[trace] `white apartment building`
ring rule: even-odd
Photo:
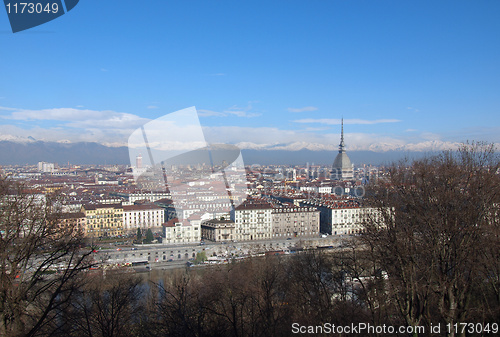
[[[242,241],[270,239],[272,238],[272,205],[268,202],[256,199],[249,199],[231,211],[231,219],[235,224],[235,240]]]
[[[165,207],[166,215],[166,221],[170,220],[174,218],[182,219],[186,219],[197,213],[209,214],[213,218],[219,218],[226,215],[231,208],[231,204],[229,200],[225,199],[218,199],[210,201],[201,201],[194,197],[190,197],[180,202],[176,203],[172,203]]]
[[[179,205],[171,203],[169,206],[165,208],[166,217],[165,221],[169,221],[175,218],[182,219],[187,219],[193,214],[197,213],[201,211],[200,204],[195,202],[189,204],[185,203]]]
[[[123,220],[124,230],[129,232],[136,231],[137,228],[146,229],[150,228],[154,231],[155,230],[161,230],[162,226],[165,221],[164,216],[164,212],[163,208],[153,205],[130,205],[126,206],[123,206]]]
[[[128,198],[128,202],[132,204],[140,200],[146,200],[150,202],[155,202],[155,201],[167,198],[167,199],[171,197],[169,192],[145,192],[143,193],[131,193],[125,194],[125,198],[126,196]]]
[[[42,172],[51,173],[55,171],[55,164],[53,163],[42,162],[38,162],[38,171]]]
[[[364,223],[367,217],[375,215],[379,213],[377,208],[362,207],[356,202],[352,200],[341,200],[337,201],[329,200],[316,200],[314,201],[305,201],[300,204],[304,206],[312,206],[317,208],[320,212],[320,222],[321,232],[336,235],[347,235],[360,233],[363,229]]]
[[[372,208],[360,207],[348,207],[346,208],[331,209],[331,217],[332,235],[355,234],[360,233],[363,229],[364,219],[365,221],[367,214],[376,210]]]
[[[180,220],[176,218],[169,221],[163,225],[164,235],[163,243],[193,243],[200,242],[201,238],[201,221],[199,217],[188,220]]]

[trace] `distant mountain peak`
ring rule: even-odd
[[[6,141],[18,143],[23,143],[21,144],[27,143],[31,143],[35,141],[36,143],[36,140],[32,137],[31,136],[27,137],[22,137],[13,135],[5,134],[0,134],[0,141]]]

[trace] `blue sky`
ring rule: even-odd
[[[130,133],[148,121],[187,107],[196,106],[208,141],[238,144],[241,148],[288,149],[336,149],[339,143],[340,117],[345,119],[346,144],[349,150],[376,149],[430,150],[451,147],[465,140],[481,140],[500,143],[500,1],[368,1],[319,0],[285,1],[247,1],[197,0],[179,1],[82,0],[72,11],[53,21],[23,32],[12,34],[5,10],[0,9],[0,139],[20,139],[30,136],[40,140],[61,141],[93,141],[113,145],[126,145]]]

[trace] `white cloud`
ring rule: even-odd
[[[224,111],[224,113],[235,115],[239,117],[248,117],[248,118],[260,116],[262,114],[253,112],[250,111],[254,108],[253,107],[250,101],[247,106],[248,107],[239,107],[235,105],[231,107]]]
[[[158,106],[153,105],[149,105],[148,107],[147,105],[147,109],[158,109]]]
[[[237,110],[226,110],[225,113],[234,115],[238,117],[244,117],[249,118],[261,116],[261,113],[253,113],[245,111]]]
[[[251,127],[229,126],[220,126],[216,127],[205,127],[203,128],[206,140],[210,143],[225,143],[234,144],[242,142],[248,142],[258,144],[264,144],[269,145],[273,144],[286,143],[291,141],[297,136],[297,132],[290,130],[283,130],[271,127]]]
[[[0,140],[9,140],[21,142],[29,141],[27,137],[32,137],[36,140],[54,142],[95,142],[110,146],[126,146],[126,140],[130,132],[117,130],[111,130],[88,129],[83,132],[78,132],[65,128],[42,128],[37,126],[27,129],[12,125],[0,125]]]
[[[330,127],[307,127],[302,130],[310,132],[318,131],[322,131],[329,130],[332,128]]]
[[[45,141],[71,141],[76,142],[83,141],[115,145],[126,145],[126,140],[131,132],[150,120],[133,114],[110,111],[100,111],[84,109],[64,108],[60,108],[36,110],[32,110],[8,108],[0,108],[1,109],[9,112],[0,116],[5,121],[9,120],[18,122],[22,122],[23,127],[12,125],[1,125],[0,130],[4,134],[22,138],[31,136],[37,139]],[[40,121],[45,121],[44,124],[50,123],[50,126],[43,128],[39,126]]]
[[[232,115],[239,117],[244,117],[249,118],[256,117],[261,115],[260,113],[256,113],[251,111],[253,108],[250,101],[246,107],[238,107],[236,104],[231,107],[226,109],[221,112],[211,110],[201,109],[198,110],[198,115],[202,117],[226,117]]]
[[[4,108],[5,110],[12,111],[9,115],[5,115],[1,118],[7,119],[25,121],[35,121],[40,120],[68,122],[64,125],[75,128],[97,128],[95,129],[110,128],[116,129],[125,128],[136,128],[150,120],[133,114],[110,111],[101,111],[84,109],[64,108],[59,108],[36,110],[24,110],[20,109]]]
[[[392,123],[401,122],[401,120],[395,119],[383,119],[373,120],[353,119],[345,119],[343,120],[344,124],[351,124],[349,125],[358,124],[363,124],[365,125],[385,123]],[[292,122],[301,123],[314,123],[332,125],[340,125],[341,123],[341,119],[298,119],[300,120],[295,120]]]
[[[313,106],[305,106],[307,107],[297,108],[288,108],[287,110],[290,112],[298,113],[303,112],[309,112],[318,110],[318,108]]]
[[[432,141],[436,141],[441,139],[442,138],[441,135],[435,133],[429,132],[422,132],[419,136],[425,140]]]
[[[196,111],[198,111],[198,115],[202,117],[208,117],[212,116],[221,117],[226,116],[226,114],[219,112],[208,110],[200,109]]]
[[[17,109],[6,107],[0,106],[0,110],[9,111],[14,111]]]

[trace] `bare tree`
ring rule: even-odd
[[[283,261],[279,256],[268,256],[260,263],[253,264],[253,277],[250,282],[251,298],[254,305],[253,315],[251,316],[253,331],[252,335],[257,336],[288,336],[290,327],[293,322],[292,320],[291,295],[289,291],[290,285],[286,267],[287,261]]]
[[[291,285],[289,290],[292,294],[291,305],[294,307],[297,320],[303,323],[315,323],[319,324],[330,320],[334,311],[333,300],[334,296],[340,293],[339,284],[339,274],[335,275],[334,265],[331,256],[319,251],[311,250],[294,257],[289,266],[290,283]]]
[[[386,274],[373,262],[373,253],[357,237],[353,237],[343,240],[343,249],[333,252],[332,256],[335,268],[342,275],[338,299],[341,299],[344,303],[338,301],[338,305],[345,306],[349,303],[351,310],[356,311],[349,317],[343,321],[347,324],[351,323],[356,319],[360,322],[369,322],[375,326],[381,326],[384,324],[395,326],[402,324],[401,320],[394,319],[394,310],[388,302],[385,283]]]
[[[452,325],[459,322],[465,322],[472,317],[474,312],[481,311],[486,303],[477,297],[477,289],[487,286],[492,289],[498,286],[498,259],[488,260],[498,256],[498,224],[496,216],[500,199],[500,178],[498,174],[500,165],[494,146],[482,143],[464,144],[458,152],[448,151],[436,156],[409,163],[405,162],[392,167],[386,180],[381,180],[370,193],[370,203],[379,209],[380,218],[373,217],[366,225],[366,232],[362,239],[373,252],[374,261],[388,275],[386,292],[388,299],[396,306],[408,325],[413,326],[440,322]],[[449,335],[455,335],[453,328]]]
[[[195,275],[186,271],[178,271],[171,276],[155,284],[157,292],[155,301],[158,318],[157,327],[158,333],[162,335],[175,336],[198,336],[204,329],[205,308],[208,302],[204,300],[204,291],[199,287],[203,286]]]
[[[140,317],[144,312],[145,301],[140,300],[144,290],[142,286],[142,280],[134,275],[126,273],[122,270],[111,271],[104,273],[96,272],[87,276],[85,285],[81,287],[71,301],[71,306],[67,307],[65,311],[61,313],[61,319],[64,323],[64,328],[59,335],[64,336],[91,336],[106,337],[137,336],[141,335]]]
[[[54,196],[46,195],[36,195],[27,193],[21,185],[1,177],[0,182],[0,336],[34,336],[50,328],[58,328],[54,318],[58,310],[66,305],[77,287],[78,275],[89,266],[89,252],[83,253],[81,249],[83,235],[77,229],[61,226],[59,204]]]

